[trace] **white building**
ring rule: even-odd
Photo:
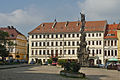
[[[51,57],[58,57],[60,59],[64,59],[77,60],[77,48],[79,47],[78,45],[80,42],[80,29],[81,23],[80,21],[66,22],[57,22],[55,21],[51,23],[43,23],[36,28],[30,32],[29,33],[29,63],[32,59],[36,60],[37,59],[41,59],[43,63],[49,59]],[[98,64],[98,61],[96,60],[99,60],[99,63],[104,64],[104,36],[106,29],[107,21],[87,21],[86,23],[85,30],[86,34],[87,48],[89,45],[90,51],[90,63],[91,65]]]

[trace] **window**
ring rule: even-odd
[[[60,42],[60,46],[62,46],[62,42]]]
[[[58,46],[58,42],[56,42],[56,46]]]
[[[60,34],[60,38],[62,38],[62,34]]]
[[[68,34],[68,37],[70,37],[70,34]]]
[[[108,47],[110,45],[110,41],[108,39]]]
[[[90,45],[90,41],[88,41],[88,45]]]
[[[75,53],[75,51],[73,49],[72,52],[73,56]]]
[[[60,50],[60,55],[62,55],[62,50]]]
[[[70,42],[68,42],[68,46],[70,46]]]
[[[43,38],[45,38],[45,35],[43,35]]]
[[[110,56],[110,51],[108,49],[108,56]]]
[[[111,56],[113,56],[113,50],[111,50]]]
[[[79,34],[77,34],[77,37],[79,37]]]
[[[34,42],[32,42],[32,48],[34,46]]]
[[[92,33],[92,37],[94,37],[94,33]]]
[[[49,42],[47,42],[47,46],[49,46]]]
[[[43,46],[45,46],[45,42],[43,42]]]
[[[34,35],[32,35],[32,38],[34,38]]]
[[[66,38],[66,34],[64,34],[65,39]]]
[[[47,55],[49,55],[49,50],[47,50]]]
[[[41,46],[41,42],[39,42],[39,46]]]
[[[94,41],[92,41],[92,45],[94,45]]]
[[[64,46],[66,46],[66,42],[64,42]]]
[[[96,54],[98,54],[98,50],[96,50]]]
[[[115,41],[115,46],[117,46],[117,41],[115,39],[114,43]]]
[[[105,49],[104,54],[104,56],[107,56],[107,51]]]
[[[31,55],[35,54],[34,53],[33,49],[32,51],[32,54]]]
[[[51,46],[53,46],[53,42],[51,42]]]
[[[101,45],[101,41],[99,41],[99,45]]]
[[[96,33],[96,37],[98,37],[98,33]]]
[[[41,38],[41,35],[39,35],[39,38]]]
[[[38,35],[36,35],[36,38],[38,38]]]
[[[92,56],[94,56],[94,50],[92,50]]]
[[[36,41],[36,43],[36,48],[38,45]]]
[[[47,35],[47,38],[49,38],[49,35]]]
[[[70,55],[70,50],[68,50],[68,54]]]
[[[99,51],[99,54],[101,54],[101,48]]]
[[[111,46],[113,46],[113,40],[111,40]]]
[[[45,50],[43,50],[43,55],[45,55]]]
[[[39,55],[41,55],[41,50],[39,50]]]
[[[117,50],[115,50],[115,56],[117,56]]]
[[[77,45],[79,46],[79,41],[77,41]]]
[[[51,38],[53,38],[53,34],[52,33]]]
[[[72,42],[72,46],[75,46],[75,44],[76,43]]]
[[[36,49],[35,55],[37,55],[37,51]]]
[[[98,41],[96,41],[96,45],[98,45]]]
[[[106,46],[106,41],[104,41],[104,45]]]
[[[66,50],[64,50],[64,54],[66,54]]]
[[[101,33],[99,33],[99,36],[101,36]]]
[[[58,35],[56,33],[56,38],[58,38]]]
[[[90,37],[90,33],[89,32],[88,37]]]
[[[72,37],[75,37],[74,33],[73,35],[72,33]]]

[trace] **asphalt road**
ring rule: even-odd
[[[0,80],[81,80],[83,79],[75,78],[70,78],[64,77],[59,75],[59,71],[63,69],[55,66],[38,66],[34,65],[36,66],[22,67],[15,68],[7,69],[0,70]],[[84,73],[86,74],[88,79],[91,80],[120,80],[120,72],[119,72],[115,70],[110,70],[95,68],[83,68],[79,71]],[[85,80],[84,78],[83,80]]]

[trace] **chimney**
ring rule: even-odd
[[[113,24],[116,24],[114,21]]]

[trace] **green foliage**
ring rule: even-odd
[[[52,59],[48,59],[48,64],[52,64]]]
[[[63,66],[66,62],[66,60],[62,59],[60,59],[56,62],[58,62],[58,64]]]
[[[68,62],[64,64],[64,69],[65,71],[74,72],[79,72],[80,68],[80,64],[79,64],[75,62],[69,63],[71,62]]]

